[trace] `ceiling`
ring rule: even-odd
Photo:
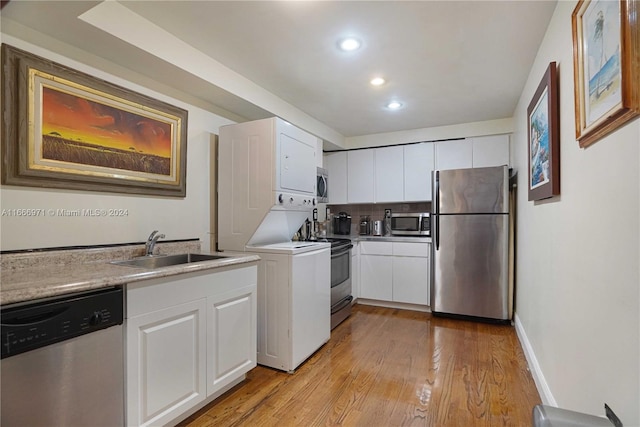
[[[147,1],[120,1],[125,7],[265,90],[283,105],[299,110],[344,137],[349,137],[508,118],[512,116],[538,49],[556,5],[556,1],[241,1]],[[195,98],[215,113],[236,121],[250,120],[282,114],[277,103],[263,103],[186,70],[150,53],[134,42],[103,31],[77,17],[100,3],[96,1],[29,1],[11,0],[1,11],[3,32],[77,60],[94,57],[90,65],[118,75],[124,70],[134,71],[143,85],[159,87],[171,96]],[[357,37],[364,43],[359,51],[348,53],[337,50],[337,40],[348,35]],[[380,87],[372,87],[368,81],[375,75],[383,75],[388,82]],[[390,112],[385,106],[391,98],[403,102],[403,108]]]

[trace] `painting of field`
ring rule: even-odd
[[[170,158],[149,154],[136,152],[133,148],[126,150],[78,141],[68,140],[54,133],[42,136],[42,158],[79,164],[103,167],[161,175],[170,175]]]

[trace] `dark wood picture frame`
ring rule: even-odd
[[[579,0],[572,14],[572,19],[576,137],[580,147],[587,147],[615,130],[640,114],[640,25],[638,21],[640,14],[640,2],[636,0],[602,1]]]
[[[179,197],[186,197],[187,111],[144,95],[102,80],[8,45],[2,44],[2,148],[2,184],[24,186]]]
[[[528,120],[528,201],[534,201],[549,198],[560,194],[560,182],[559,111],[558,83],[556,63],[551,61],[527,109]]]

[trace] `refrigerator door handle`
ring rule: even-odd
[[[439,198],[439,171],[435,171],[434,174],[433,190],[435,197],[435,212],[434,212],[436,215],[439,214],[439,203],[440,205]]]
[[[434,229],[435,247],[436,251],[439,250],[439,224],[440,220],[439,219],[439,215],[435,215],[435,225]]]
[[[439,215],[440,211],[439,206],[440,202],[439,201],[440,196],[439,195],[439,186],[440,188],[439,179],[439,172],[437,169],[434,173],[433,186],[433,190],[435,197],[435,207],[434,214],[435,212],[434,218],[435,220],[434,229],[435,249],[439,251]]]

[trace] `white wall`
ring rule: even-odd
[[[515,129],[511,152],[518,171],[517,319],[526,336],[525,347],[529,344],[540,370],[536,372],[539,388],[548,392],[542,398],[547,402],[568,409],[604,416],[603,403],[609,404],[626,426],[640,426],[640,373],[639,212],[640,120],[637,119],[586,149],[579,148],[575,139],[571,15],[576,2],[560,0],[514,115]],[[535,203],[527,201],[527,107],[548,65],[555,60],[559,67],[560,95],[561,195],[548,201]]]
[[[12,186],[1,186],[0,191],[0,209],[36,208],[43,209],[127,209],[128,215],[124,217],[58,217],[54,216],[36,217],[22,217],[2,216],[0,220],[1,232],[0,249],[7,250],[79,245],[87,245],[144,241],[152,230],[157,229],[164,233],[167,240],[199,238],[204,249],[209,249],[210,210],[209,179],[210,133],[217,134],[219,126],[231,123],[230,121],[191,105],[184,103],[77,62],[62,57],[2,33],[2,42],[6,43],[130,89],[188,110],[187,175],[187,197],[175,198],[64,190],[46,189]]]

